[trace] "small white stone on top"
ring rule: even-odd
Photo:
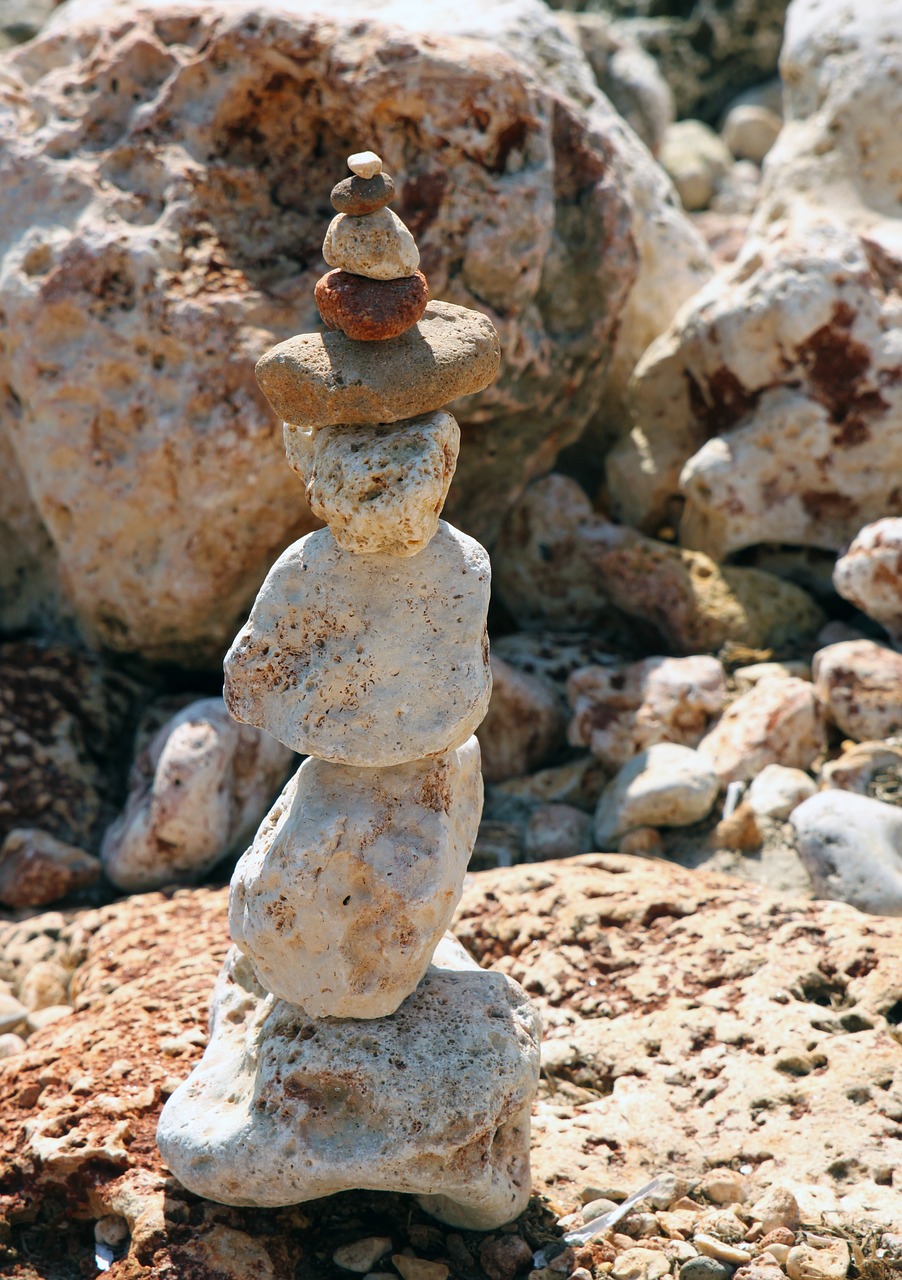
[[[354,175],[364,179],[369,179],[382,172],[382,159],[372,151],[365,151],[348,156],[348,167]]]

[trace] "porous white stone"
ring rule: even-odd
[[[751,780],[769,764],[778,764],[806,770],[826,747],[826,730],[823,712],[811,682],[792,678],[765,678],[731,704],[720,719],[699,744],[698,750],[713,767],[722,783]]]
[[[902,643],[902,518],[887,517],[862,528],[844,554],[837,560],[833,575],[833,583],[837,592],[885,628],[895,645]]]
[[[859,741],[883,739],[902,731],[902,654],[870,640],[839,641],[820,650],[814,656],[812,668],[817,695],[827,707],[828,715],[845,734]]]
[[[352,173],[358,177],[365,179],[371,178],[382,172],[383,167],[381,158],[371,150],[361,152],[348,156],[348,166]]]
[[[687,747],[671,743],[657,743],[637,755],[625,765],[602,792],[595,815],[595,840],[600,851],[608,850],[617,837],[636,827],[680,826],[689,825],[706,817],[713,805],[719,790],[718,779],[710,764],[697,752]]]
[[[309,757],[290,781],[236,867],[231,884],[229,922],[232,939],[249,958],[260,983],[277,996],[303,1008],[312,1017],[379,1018],[393,1013],[420,981],[457,905],[483,807],[479,745],[472,737],[461,749],[395,767],[361,769]]]
[[[753,780],[749,789],[747,801],[756,815],[781,820],[787,818],[797,806],[816,792],[817,788],[812,778],[802,770],[770,763]]]
[[[491,686],[486,623],[490,584],[489,557],[481,545],[441,520],[437,534],[420,554],[404,559],[379,553],[358,556],[339,547],[329,530],[319,530],[289,547],[274,565],[261,588],[249,620],[235,640],[225,660],[225,700],[238,720],[264,727],[292,749],[338,763],[365,766],[400,764],[461,746],[486,714]]]
[[[329,225],[323,245],[323,256],[328,266],[377,280],[391,280],[411,276],[419,267],[420,256],[413,237],[400,218],[387,206],[365,216],[338,214]]]
[[[131,768],[127,806],[104,835],[100,857],[107,876],[119,889],[142,892],[169,883],[196,879],[233,849],[244,848],[291,768],[293,753],[274,737],[251,726],[236,724],[219,697],[194,701],[166,722]]]
[[[722,710],[726,699],[726,678],[722,664],[714,657],[698,655],[681,658],[654,657],[629,665],[612,667],[592,666],[573,672],[568,681],[568,696],[574,713],[567,734],[572,746],[589,746],[594,754],[608,766],[616,769],[644,749],[658,742],[675,742],[695,747],[704,735],[710,719]]]
[[[522,989],[504,974],[479,969],[454,940],[442,943],[423,981],[393,1016],[365,1022],[349,1019],[310,1020],[301,1010],[266,993],[254,980],[249,962],[232,949],[213,995],[210,1042],[200,1063],[166,1103],[156,1136],[164,1159],[177,1178],[193,1192],[222,1203],[273,1206],[302,1202],[351,1188],[413,1193],[430,1214],[453,1225],[485,1230],[509,1221],[525,1208],[530,1192],[528,1117],[539,1074],[539,1017]]]
[[[286,452],[291,466],[305,483],[307,500],[315,514],[326,522],[339,545],[351,552],[411,556],[422,550],[434,535],[456,465],[461,434],[453,416],[442,410],[396,423],[359,427],[339,426],[308,430],[286,424],[284,430]]]

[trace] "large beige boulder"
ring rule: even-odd
[[[392,1014],[420,982],[457,905],[483,807],[479,745],[473,737],[462,748],[433,758],[387,768],[354,768],[309,757],[287,785],[233,872],[228,919],[232,938],[250,960],[257,980],[272,994],[304,1009],[310,1017],[379,1018]]]
[[[411,1192],[431,1214],[454,1225],[482,1229],[509,1222],[525,1208],[531,1192],[528,1112],[539,1076],[539,1020],[523,989],[501,974],[482,971],[452,938],[440,948],[422,983],[393,1016],[362,1023],[350,1018],[311,1020],[301,1010],[268,994],[254,979],[249,963],[235,951],[229,955],[212,998],[210,1043],[202,1060],[165,1105],[156,1135],[163,1158],[182,1183],[196,1193],[227,1204],[263,1207],[309,1201],[354,1187]]]
[[[441,520],[437,534],[420,554],[405,558],[379,553],[361,555],[341,549],[328,530],[316,531],[287,549],[274,565],[261,588],[249,620],[233,642],[225,661],[225,702],[236,719],[263,728],[296,751],[335,762],[365,767],[400,764],[461,746],[486,715],[491,685],[486,621],[490,586],[489,557],[481,545]]]
[[[489,311],[508,355],[500,381],[455,413],[468,436],[452,506],[455,519],[487,541],[524,483],[579,433],[602,399],[604,375],[637,271],[637,239],[648,240],[654,312],[682,258],[673,248],[698,239],[668,200],[668,182],[598,93],[581,53],[535,0],[474,7],[347,4],[324,19],[320,3],[98,4],[73,0],[38,40],[5,56],[0,118],[0,301],[5,317],[0,382],[8,388],[0,413],[24,485],[2,536],[11,561],[38,565],[52,588],[57,570],[88,635],[106,646],[160,659],[216,664],[273,555],[315,523],[295,482],[279,461],[279,425],[253,384],[253,361],[272,344],[318,325],[311,287],[321,271],[322,210],[308,193],[329,189],[361,137],[378,150],[398,187],[397,211],[417,237],[432,297]],[[3,605],[17,618],[44,608],[32,586],[18,581]],[[544,52],[556,43],[563,53],[554,75],[540,73]],[[636,169],[643,195],[631,204],[626,169]]]

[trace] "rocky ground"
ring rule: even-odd
[[[432,7],[417,18],[401,0],[345,0],[323,23],[313,0],[263,6],[70,0],[63,7],[0,5],[0,227],[0,641],[0,1274],[25,1280],[113,1277],[460,1280],[663,1280],[882,1280],[902,1266],[902,558],[899,133],[902,3],[569,3],[556,13],[533,0]],[[208,997],[228,942],[225,882],[299,758],[259,730],[231,721],[221,699],[221,658],[277,551],[319,522],[282,457],[281,429],[256,391],[252,363],[268,346],[318,322],[311,298],[326,212],[304,195],[332,184],[331,164],[374,130],[435,297],[487,312],[503,338],[501,381],[454,406],[463,442],[446,514],[492,551],[492,696],[479,736],[487,798],[455,931],[476,958],[520,981],[543,1012],[543,1078],[533,1118],[534,1198],[522,1219],[488,1236],[441,1227],[405,1197],[361,1191],[282,1211],[224,1208],[191,1195],[162,1167],[153,1136],[160,1107],[205,1046]]]

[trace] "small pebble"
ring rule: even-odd
[[[583,1204],[582,1217],[583,1221],[587,1223],[598,1217],[614,1211],[618,1208],[618,1204],[614,1201],[608,1198],[601,1197]]]
[[[10,993],[0,989],[0,1033],[11,1031],[25,1020],[28,1015],[28,1009]]]
[[[752,160],[755,164],[760,164],[774,143],[781,130],[782,122],[779,116],[764,106],[745,104],[734,107],[725,120],[722,134],[724,141],[736,159]]]
[[[749,1251],[741,1249],[735,1245],[727,1243],[707,1233],[698,1233],[693,1238],[693,1242],[700,1252],[721,1262],[734,1266],[740,1266],[749,1262],[751,1256]]]
[[[761,1222],[765,1232],[768,1233],[779,1227],[784,1227],[794,1231],[798,1229],[801,1221],[799,1207],[795,1198],[787,1188],[780,1186],[772,1186],[751,1206],[750,1215],[753,1220]]]
[[[669,1260],[660,1251],[640,1248],[630,1248],[621,1253],[614,1261],[611,1272],[613,1280],[660,1280],[670,1272]]]
[[[366,1237],[337,1248],[333,1254],[333,1262],[344,1269],[359,1273],[369,1272],[374,1264],[382,1257],[391,1250],[392,1242],[389,1237]]]
[[[96,1242],[115,1248],[124,1243],[130,1233],[128,1224],[125,1218],[118,1214],[110,1214],[102,1216],[95,1224],[94,1237]]]
[[[419,253],[410,231],[392,210],[386,207],[362,217],[339,213],[328,226],[323,245],[323,256],[328,266],[376,280],[387,281],[412,276],[419,268]]]
[[[663,854],[664,848],[664,842],[657,828],[647,826],[634,828],[621,836],[618,845],[618,852],[638,856],[659,856]]]
[[[331,203],[337,212],[360,216],[373,213],[391,203],[395,196],[395,188],[393,180],[388,174],[383,172],[368,180],[355,177],[347,178],[335,185],[331,193]]]
[[[791,1247],[795,1242],[795,1233],[788,1228],[782,1226],[773,1229],[759,1239],[757,1246],[760,1251],[765,1251],[776,1245]]]
[[[696,1189],[708,1199],[717,1204],[722,1205],[744,1202],[748,1191],[746,1180],[741,1174],[729,1168],[713,1168],[706,1173]]]
[[[587,1185],[581,1189],[579,1197],[584,1205],[596,1199],[606,1199],[618,1204],[622,1203],[629,1195],[628,1191],[620,1187]]]
[[[810,1242],[797,1245],[790,1249],[786,1261],[786,1270],[791,1280],[843,1280],[849,1269],[851,1260],[849,1247],[845,1240],[831,1239],[828,1243],[815,1248]]]
[[[731,1273],[731,1268],[712,1257],[702,1255],[691,1259],[681,1265],[679,1273],[679,1280],[729,1280]]]
[[[9,1032],[0,1035],[0,1061],[23,1051],[26,1047],[26,1041],[19,1035],[15,1033]]]
[[[404,1280],[446,1280],[450,1273],[446,1264],[413,1257],[408,1257],[402,1254],[394,1254],[391,1259],[393,1264]]]
[[[347,158],[348,167],[355,176],[365,179],[371,179],[382,171],[382,159],[372,151],[357,152]]]
[[[505,1234],[498,1237],[485,1240],[480,1247],[479,1254],[480,1262],[489,1280],[514,1280],[515,1276],[522,1273],[531,1263],[533,1254],[527,1242],[517,1234]]]

